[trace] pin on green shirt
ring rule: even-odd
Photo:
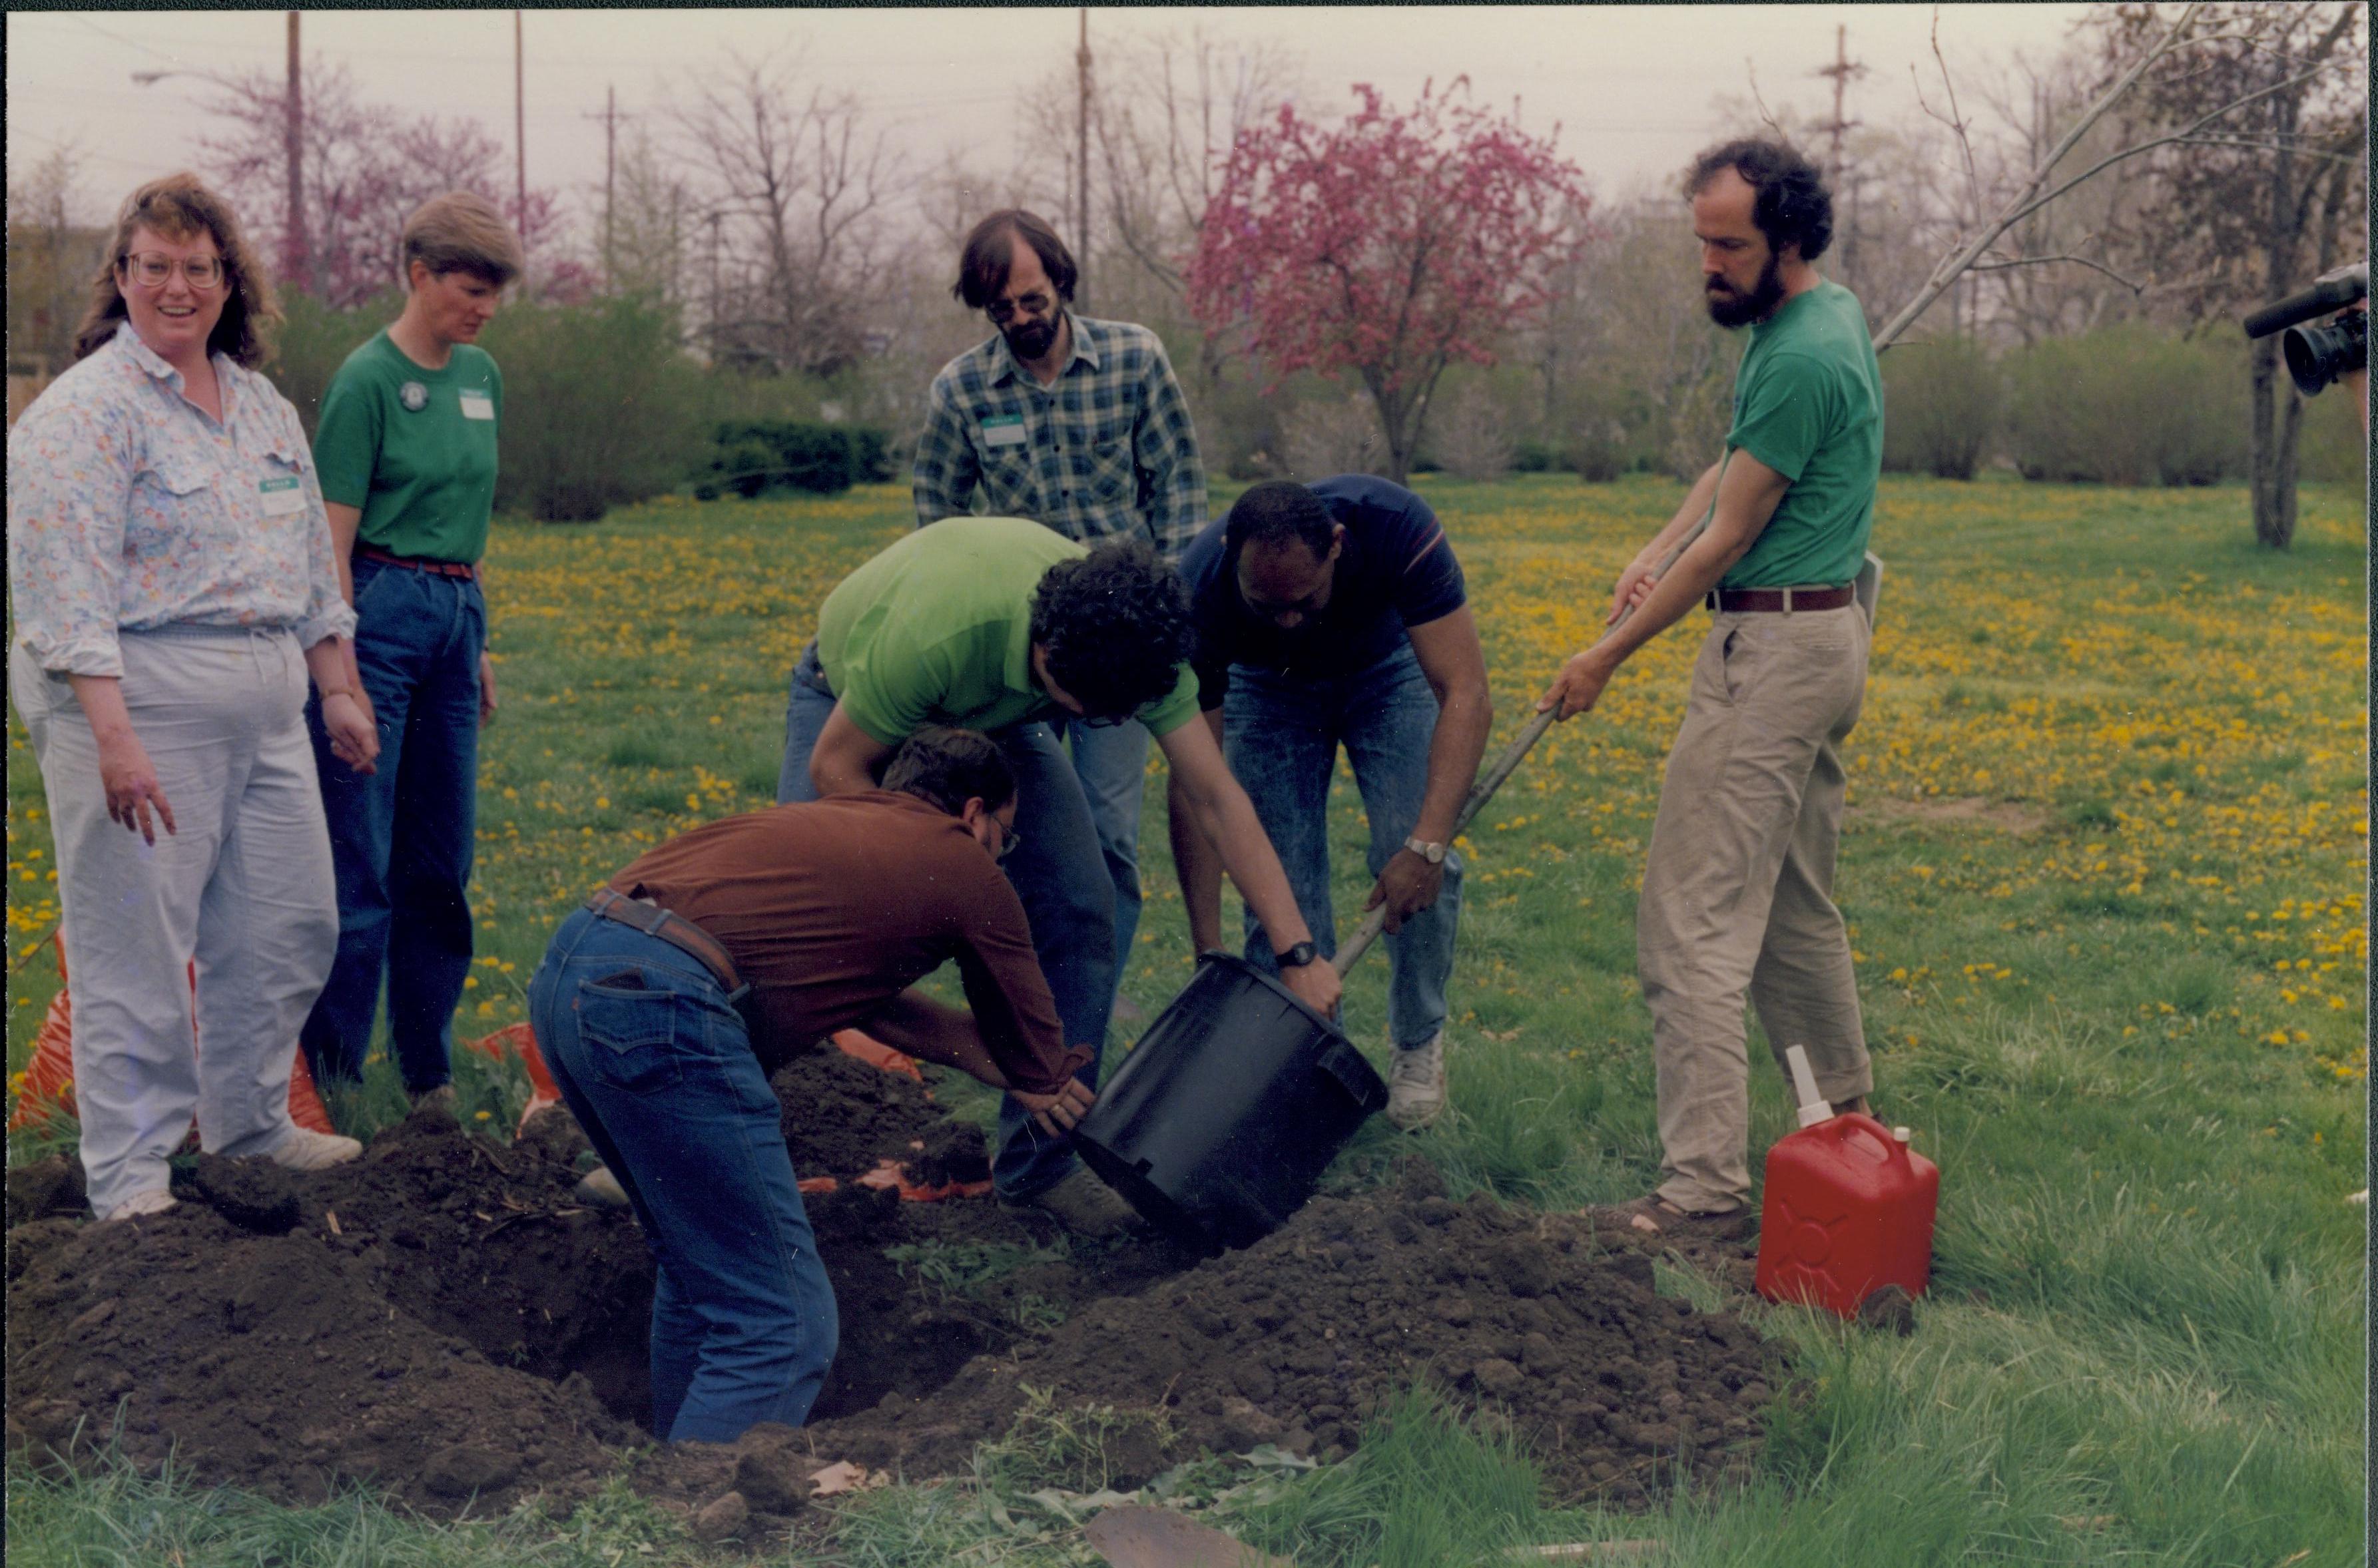
[[[1792,483],[1779,507],[1750,549],[1722,580],[1727,588],[1830,585],[1850,582],[1862,566],[1871,529],[1882,445],[1882,394],[1877,356],[1856,296],[1838,283],[1826,281],[1785,302],[1765,321],[1755,325],[1736,377],[1729,449],[1740,449]]]
[[[1087,547],[1026,518],[952,517],[919,529],[865,562],[831,592],[819,612],[818,659],[844,711],[856,725],[880,744],[895,747],[919,728],[939,724],[989,731],[1063,714],[1033,678],[1030,664],[1030,602],[1043,574],[1060,561],[1087,556]],[[1135,715],[1156,736],[1167,735],[1197,715],[1197,681],[1185,661],[1171,692]]]
[[[443,369],[426,369],[403,353],[383,329],[348,356],[327,392],[312,445],[326,501],[359,508],[358,542],[406,557],[475,564],[486,548],[497,478],[497,449],[502,402],[502,380],[493,357],[473,345],[455,344]]]

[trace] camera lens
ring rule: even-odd
[[[2327,325],[2303,326],[2288,329],[2282,337],[2282,351],[2288,371],[2300,392],[2308,397],[2316,394],[2342,376],[2367,367],[2368,317],[2359,311]]]

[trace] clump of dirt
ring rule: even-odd
[[[860,1417],[812,1424],[808,1436],[817,1455],[928,1474],[964,1468],[976,1443],[1002,1436],[1025,1403],[1024,1386],[1051,1390],[1061,1404],[1094,1403],[1160,1411],[1177,1434],[1176,1450],[1243,1451],[1266,1442],[1330,1456],[1356,1442],[1361,1420],[1382,1397],[1425,1378],[1526,1439],[1560,1490],[1638,1504],[1663,1489],[1680,1466],[1702,1480],[1745,1472],[1755,1448],[1757,1410],[1770,1397],[1770,1353],[1753,1330],[1729,1312],[1707,1314],[1653,1291],[1651,1256],[1626,1239],[1597,1237],[1584,1219],[1523,1214],[1480,1197],[1454,1204],[1424,1177],[1408,1176],[1403,1187],[1351,1199],[1318,1198],[1274,1237],[1126,1298],[1097,1301],[1048,1336],[976,1361],[928,1399],[892,1397]]]
[[[771,1080],[783,1107],[784,1131],[800,1176],[831,1175],[843,1179],[864,1175],[883,1159],[911,1160],[927,1131],[945,1120],[924,1084],[903,1074],[888,1072],[832,1048],[794,1057]]]

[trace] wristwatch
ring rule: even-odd
[[[1276,962],[1281,968],[1300,968],[1313,964],[1317,959],[1317,950],[1313,940],[1305,940],[1295,943],[1286,951],[1276,953]]]
[[[1447,844],[1441,843],[1428,843],[1414,836],[1407,839],[1403,847],[1433,865],[1441,865],[1447,855]]]

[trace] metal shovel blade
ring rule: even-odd
[[[1102,1510],[1085,1529],[1086,1538],[1113,1568],[1294,1568],[1292,1563],[1243,1544],[1226,1534],[1166,1509],[1127,1503]]]

